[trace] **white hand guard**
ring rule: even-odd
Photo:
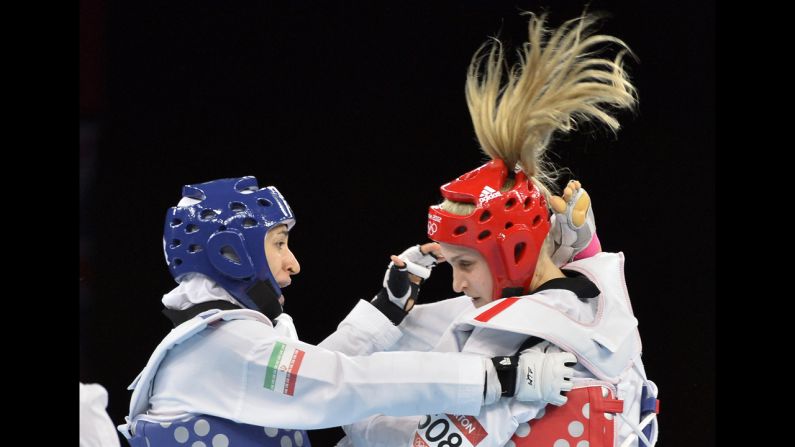
[[[424,280],[430,278],[431,270],[437,263],[437,258],[430,253],[425,254],[421,252],[420,245],[416,245],[407,249],[398,256],[401,260],[405,262],[408,272],[420,277]],[[390,267],[393,265],[391,262]]]
[[[542,401],[559,406],[566,403],[567,397],[561,394],[572,389],[573,384],[571,380],[574,370],[565,363],[576,364],[576,357],[572,354],[567,352],[553,353],[547,353],[531,350],[527,350],[520,354],[515,397],[521,401]]]
[[[554,264],[559,267],[571,261],[573,257],[586,248],[590,243],[596,230],[595,225],[595,219],[592,206],[588,206],[586,218],[582,225],[577,228],[572,221],[572,214],[578,201],[585,192],[585,188],[579,188],[567,203],[566,211],[562,213],[553,212],[551,223],[550,234],[554,242],[554,249],[551,257]]]

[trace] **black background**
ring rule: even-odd
[[[109,413],[116,424],[123,422],[130,396],[127,387],[171,325],[160,313],[160,297],[175,285],[164,264],[161,236],[165,210],[179,201],[182,184],[254,174],[262,185],[277,185],[298,217],[289,242],[303,269],[284,294],[302,340],[315,344],[329,334],[359,298],[369,299],[378,289],[389,255],[425,239],[426,206],[439,201],[439,185],[483,163],[464,101],[465,70],[474,51],[490,36],[498,35],[511,49],[526,39],[526,21],[518,11],[549,9],[551,26],[580,14],[582,2],[327,2],[311,5],[307,2],[119,2],[83,0],[81,4],[81,194],[80,381],[102,383],[110,392]],[[640,59],[627,64],[640,98],[638,113],[620,113],[622,127],[617,138],[605,130],[586,127],[580,134],[559,138],[553,146],[560,166],[568,166],[592,195],[603,249],[625,252],[627,280],[642,338],[647,372],[661,389],[660,446],[714,445],[715,249],[714,2],[592,2],[590,10],[610,13],[601,30],[625,40]],[[438,267],[420,295],[428,300],[452,296],[449,266]],[[314,446],[332,445],[341,435],[339,428],[310,433]]]

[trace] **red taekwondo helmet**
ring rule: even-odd
[[[550,216],[546,199],[532,181],[522,172],[515,173],[507,168],[503,160],[495,159],[440,187],[443,198],[453,201],[474,204],[474,212],[464,216],[453,214],[442,209],[439,204],[429,207],[428,236],[430,240],[473,248],[487,260],[493,281],[493,299],[520,294],[528,290],[544,240],[550,229]],[[514,185],[506,191],[500,191],[510,177],[515,179]]]

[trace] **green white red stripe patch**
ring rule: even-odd
[[[292,346],[285,345],[284,343],[276,342],[268,362],[264,383],[264,387],[274,391],[289,395],[294,395],[297,373],[300,368],[305,352]]]

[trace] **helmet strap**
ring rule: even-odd
[[[509,297],[520,296],[525,295],[525,289],[522,287],[507,287],[503,288],[499,298],[504,298]]]
[[[276,292],[270,280],[269,280],[255,282],[246,292],[248,296],[265,316],[272,320],[277,316],[283,312],[283,310],[278,300],[279,296],[277,296]]]

